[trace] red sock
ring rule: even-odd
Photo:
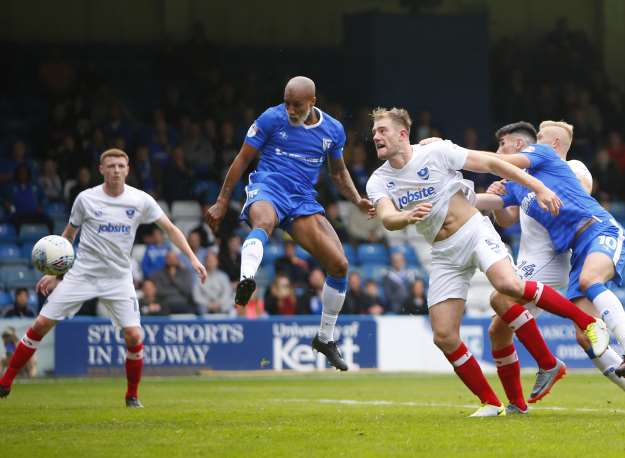
[[[539,307],[556,315],[562,317],[572,320],[580,329],[585,330],[589,324],[596,322],[594,318],[583,311],[551,287],[535,281],[525,281],[525,285],[523,297],[526,300],[535,302]]]
[[[480,400],[484,404],[488,404],[500,407],[501,403],[484,376],[480,367],[476,359],[468,350],[462,341],[458,348],[451,353],[445,355],[449,361],[454,367],[455,372],[463,382]]]
[[[556,364],[556,359],[548,348],[544,339],[539,330],[533,317],[526,308],[518,304],[514,304],[500,317],[506,322],[515,333],[518,338],[537,362],[539,367],[546,370],[552,369]]]
[[[17,346],[15,351],[10,359],[9,364],[4,374],[0,380],[0,385],[8,388],[11,386],[15,378],[37,349],[42,337],[30,328],[29,328],[26,333]]]
[[[497,367],[497,372],[507,397],[510,403],[515,405],[524,411],[528,408],[524,398],[520,375],[520,364],[513,344],[498,350],[493,350],[492,354]]]
[[[128,348],[125,366],[127,379],[127,387],[126,400],[130,397],[138,398],[138,386],[140,382],[144,360],[143,359],[143,343],[142,343],[134,347]]]

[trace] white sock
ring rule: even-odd
[[[611,381],[625,391],[625,378],[618,377],[613,371],[621,364],[622,360],[618,354],[609,346],[608,349],[599,357],[591,359],[594,365]]]
[[[326,282],[323,287],[321,297],[323,307],[319,331],[319,341],[326,343],[334,340],[334,329],[346,295],[345,290],[341,292],[337,289],[331,286]]]
[[[621,348],[625,349],[625,312],[621,303],[616,295],[608,289],[606,289],[596,296],[592,302],[593,302],[600,314],[601,319],[605,322],[609,330],[615,338],[619,341]]]
[[[240,279],[247,278],[254,278],[257,272],[263,257],[263,244],[261,240],[257,238],[247,238],[242,246],[241,255],[241,266]]]

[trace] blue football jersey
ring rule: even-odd
[[[265,182],[276,183],[289,192],[300,194],[316,194],[314,188],[326,156],[337,158],[342,156],[346,137],[342,124],[326,113],[315,107],[319,120],[315,125],[294,125],[289,122],[288,116],[284,103],[270,108],[258,117],[247,133],[245,142],[261,152],[260,160],[255,171],[250,177],[250,182]]]
[[[525,171],[540,180],[548,187],[557,194],[563,204],[558,215],[554,217],[548,211],[541,209],[536,200],[535,194],[525,187],[511,181],[506,184],[506,193],[503,197],[504,206],[520,206],[522,211],[536,220],[547,230],[553,243],[555,249],[558,253],[563,252],[572,247],[576,230],[589,219],[593,218],[606,224],[611,224],[612,216],[591,196],[585,191],[574,173],[565,161],[549,146],[540,144],[534,144],[525,149],[522,153],[526,155],[530,161],[530,167]]]

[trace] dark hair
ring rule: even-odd
[[[495,132],[495,136],[497,140],[506,135],[513,134],[517,134],[524,135],[530,139],[532,143],[537,141],[537,132],[535,128],[531,123],[524,121],[519,122],[513,123],[505,125],[499,129]]]
[[[29,293],[28,292],[27,288],[20,287],[15,290],[15,295],[16,297],[23,292]]]

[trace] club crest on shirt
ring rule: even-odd
[[[332,145],[332,140],[328,138],[324,138],[323,137],[322,142],[323,151],[326,152],[329,150]]]
[[[423,168],[417,172],[418,176],[423,179],[426,180],[429,178],[429,168],[427,167],[425,167]]]
[[[128,218],[132,219],[135,215],[136,210],[134,209],[126,209],[126,214],[128,217]]]
[[[253,123],[248,130],[247,135],[249,137],[254,137],[256,134],[258,130],[256,123]]]

